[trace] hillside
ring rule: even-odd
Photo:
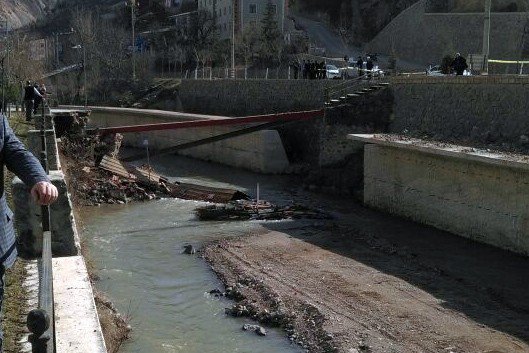
[[[295,0],[293,8],[298,10],[305,14],[317,14],[324,15],[329,23],[336,27],[347,30],[350,34],[352,41],[356,44],[361,44],[369,41],[377,34],[400,13],[419,0],[330,0],[326,1],[316,0]]]
[[[51,12],[53,8],[58,4],[58,0],[0,0],[0,18],[8,20],[10,27],[18,28],[33,22],[45,15]]]
[[[388,24],[398,15],[403,11],[418,1],[419,0],[352,0],[352,11],[351,15],[352,21],[352,33],[357,42],[367,42],[373,38]]]

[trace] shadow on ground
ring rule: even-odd
[[[529,287],[527,283],[529,276],[529,259],[515,254],[469,240],[443,231],[377,212],[366,208],[356,203],[332,200],[337,205],[341,204],[343,214],[334,221],[328,222],[314,222],[307,227],[299,221],[297,226],[280,224],[268,223],[264,225],[267,229],[279,231],[313,244],[332,252],[348,257],[387,274],[400,278],[440,299],[445,307],[456,311],[479,323],[529,342]]]

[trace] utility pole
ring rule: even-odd
[[[82,46],[83,52],[83,64],[84,84],[84,88],[85,100],[84,105],[86,109],[87,106],[88,97],[87,76],[87,71],[86,64],[87,66],[86,55],[86,46],[84,45]]]
[[[491,19],[491,10],[492,0],[485,0],[484,19],[484,29],[483,44],[484,66],[484,73],[488,74],[489,68],[488,62],[490,53],[490,41]]]
[[[1,112],[5,113],[6,103],[5,99],[6,93],[6,79],[9,80],[9,73],[5,71],[9,71],[9,56],[10,54],[8,32],[9,34],[8,24],[8,20],[1,21],[4,32],[3,38],[5,42],[5,55],[2,59],[2,100],[0,110]]]
[[[84,106],[86,109],[87,105],[88,98],[87,91],[88,90],[87,83],[87,72],[86,67],[87,63],[86,54],[86,48],[85,44],[80,44],[73,47],[71,48],[74,49],[82,49],[83,61],[83,65],[84,85]]]
[[[232,74],[232,78],[235,79],[236,78],[235,67],[235,4],[236,0],[232,0],[232,33],[231,58]]]
[[[136,62],[135,53],[136,49],[135,32],[135,14],[136,0],[131,0],[130,5],[131,3],[131,16],[132,36],[132,75],[134,82],[136,79]]]

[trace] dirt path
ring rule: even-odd
[[[525,282],[529,275],[529,260],[524,258],[445,233],[348,204],[342,210],[349,210],[335,221],[299,221],[287,223],[266,223],[261,234],[210,244],[204,251],[204,256],[227,285],[237,289],[237,295],[245,298],[235,307],[265,322],[276,322],[284,325],[294,341],[298,341],[311,352],[445,352],[500,353],[529,352],[529,289]]]

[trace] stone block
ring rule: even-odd
[[[60,163],[58,153],[58,148],[54,130],[45,130],[46,143],[48,166],[49,170],[60,170]],[[40,160],[41,157],[40,154],[42,148],[41,135],[41,131],[37,130],[29,130],[27,136],[27,146],[29,151],[30,151]]]

